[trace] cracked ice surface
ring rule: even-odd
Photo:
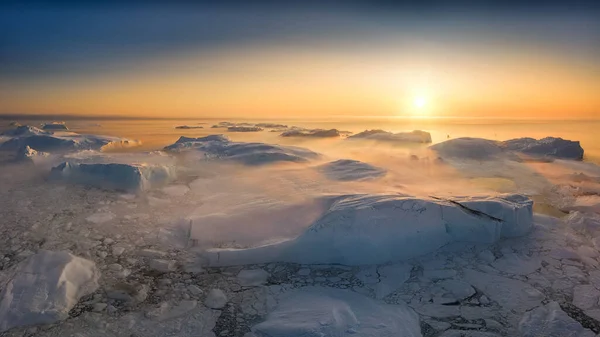
[[[381,183],[390,186],[382,197],[380,185],[372,185],[374,181],[325,181],[315,167],[323,163],[281,168],[269,166],[243,171],[212,161],[189,167],[186,159],[156,153],[146,156],[153,165],[183,161],[172,183],[132,194],[45,181],[33,173],[7,167],[1,169],[0,286],[4,289],[29,257],[43,250],[69,253],[94,262],[101,273],[97,290],[78,299],[59,323],[19,327],[4,332],[4,336],[203,336],[266,337],[287,322],[306,322],[306,317],[322,316],[324,325],[295,324],[296,332],[309,327],[353,335],[369,335],[361,328],[398,335],[435,337],[444,336],[519,336],[523,335],[592,336],[600,331],[599,217],[590,206],[563,218],[529,213],[529,225],[504,231],[504,224],[520,223],[524,218],[503,210],[520,203],[477,197],[465,199],[444,193],[443,198],[409,197],[405,194],[438,195],[432,187],[411,185],[416,176],[434,167],[455,165],[414,160],[401,163],[412,169],[399,174],[384,161],[372,165],[388,170]],[[211,248],[242,250],[300,237],[315,223],[326,228],[330,220],[344,219],[329,238],[344,237],[342,230],[364,221],[380,226],[391,225],[398,215],[418,213],[423,204],[460,214],[453,234],[476,239],[480,237],[462,219],[479,219],[488,240],[440,241],[439,246],[391,261],[384,259],[342,266],[347,250],[338,250],[336,243],[316,245],[339,261],[265,261],[249,265],[209,266],[200,254]],[[557,160],[552,163],[493,162],[478,166],[491,172],[477,172],[475,164],[463,164],[470,169],[462,173],[475,176],[488,174],[519,175],[514,193],[544,192],[544,202],[554,206],[557,216],[583,204],[576,194],[594,193],[600,171],[588,165]],[[68,160],[84,163],[97,160],[126,161],[120,154],[75,153]],[[390,323],[372,324],[374,314],[407,323],[401,328]],[[412,242],[399,241],[400,231],[391,240],[393,250],[401,251]],[[450,235],[439,223],[429,232]],[[434,212],[423,211],[425,220],[435,219]],[[470,181],[454,176],[466,190]],[[368,247],[354,246],[353,256]],[[502,220],[503,226],[491,226],[495,218]],[[362,234],[382,235],[372,228]],[[21,302],[21,306],[31,308],[35,302]],[[355,321],[370,323],[360,327]],[[464,208],[448,200],[458,201]]]

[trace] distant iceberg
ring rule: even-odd
[[[86,185],[100,188],[134,192],[146,190],[152,187],[165,184],[174,179],[176,175],[174,168],[164,165],[127,164],[115,163],[98,163],[88,164],[69,162],[64,162],[51,169],[50,179],[60,180],[72,183]]]
[[[415,130],[411,132],[403,132],[395,133],[389,132],[382,130],[378,129],[376,130],[367,130],[348,137],[348,139],[364,139],[381,141],[392,142],[397,142],[426,143],[430,143],[433,141],[429,132],[419,130]]]
[[[349,265],[378,264],[408,259],[432,252],[452,242],[493,243],[503,238],[524,235],[533,227],[532,201],[525,196],[517,195],[505,195],[494,197],[458,197],[450,199],[432,198],[421,198],[398,195],[347,195],[332,199],[329,209],[301,235],[294,239],[264,246],[246,249],[209,249],[203,253],[209,264],[215,266],[265,263],[270,262],[288,262],[306,264],[326,264],[333,263]]]
[[[503,142],[478,138],[458,138],[450,140],[430,146],[430,149],[437,151],[440,156],[444,157],[483,160],[494,158],[500,155],[510,155],[516,153],[523,154],[535,158],[553,158],[579,160],[583,159],[584,150],[578,141],[565,140],[561,138],[548,137],[538,140],[531,138],[521,138],[509,140]]]
[[[227,128],[227,131],[232,132],[258,132],[263,131],[263,128],[256,126],[231,126]]]
[[[355,160],[342,159],[321,165],[317,168],[321,172],[328,178],[332,180],[347,181],[376,179],[386,175],[386,170],[366,163]]]
[[[522,138],[509,140],[502,143],[501,146],[508,150],[520,152],[528,155],[535,156],[559,158],[566,159],[583,160],[584,150],[581,146],[579,141],[565,140],[561,138],[551,137],[547,137],[539,140],[531,138]]]
[[[180,126],[176,126],[175,129],[201,129],[204,127],[202,126],[192,126],[186,125],[182,125]]]
[[[314,129],[310,130],[302,129],[292,129],[281,133],[280,137],[306,137],[319,138],[340,137],[342,133],[336,129],[331,129],[327,130],[323,129]]]
[[[65,124],[64,122],[51,122],[53,123],[48,123],[42,124],[42,129],[48,131],[67,131],[69,130]]]
[[[310,150],[298,147],[259,143],[231,142],[229,138],[223,135],[211,135],[206,137],[194,138],[181,136],[175,143],[164,148],[167,151],[182,152],[182,151],[193,150],[203,153],[206,158],[224,159],[231,160],[248,165],[258,165],[267,164],[275,162],[306,162],[310,160],[319,158],[319,154]]]

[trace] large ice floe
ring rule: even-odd
[[[362,295],[346,290],[321,287],[306,287],[286,294],[279,302],[277,306],[267,317],[265,321],[253,326],[252,331],[259,336],[279,337],[356,336],[371,337],[421,337],[418,315],[413,310],[405,305],[389,305],[381,303]]]
[[[94,262],[74,256],[66,252],[41,251],[30,257],[19,265],[15,274],[4,288],[0,296],[0,332],[19,326],[28,325],[47,324],[66,319],[70,310],[78,301],[81,297],[94,292],[97,288],[100,274],[96,267]]]
[[[441,157],[446,158],[485,160],[497,158],[502,155],[511,155],[517,153],[536,158],[556,158],[580,160],[583,159],[584,150],[578,141],[565,140],[561,138],[548,137],[538,140],[531,138],[521,138],[504,141],[503,142],[478,138],[458,138],[450,140],[430,146],[430,148],[438,153]]]
[[[90,164],[71,162],[64,162],[51,169],[50,178],[52,179],[101,188],[135,192],[141,191],[166,184],[175,178],[176,172],[174,168],[166,165],[132,164],[112,163],[94,163]]]
[[[366,163],[355,160],[343,159],[324,164],[318,167],[318,170],[324,174],[328,179],[343,181],[366,180],[376,179],[385,176],[387,170]]]
[[[304,148],[289,146],[282,146],[273,144],[259,143],[234,142],[224,135],[211,135],[205,137],[197,138],[181,137],[173,144],[165,147],[165,150],[175,152],[183,152],[191,150],[201,154],[208,159],[225,159],[241,163],[247,165],[258,165],[267,164],[275,162],[306,162],[310,160],[319,158],[319,154],[310,150]]]
[[[287,262],[311,264],[324,263],[335,263],[347,265],[376,264],[407,259],[432,252],[449,243],[456,242],[493,243],[503,238],[526,234],[532,228],[532,200],[520,195],[507,195],[496,197],[470,197],[446,199],[430,198],[420,198],[396,195],[350,195],[332,198],[330,206],[304,233],[294,239],[264,246],[246,249],[208,249],[203,254],[209,266],[249,264],[272,262]]]
[[[29,126],[20,126],[14,129],[6,131],[2,135],[9,138],[0,145],[0,150],[5,151],[18,151],[23,149],[27,146],[34,150],[39,151],[55,153],[63,153],[82,150],[102,150],[110,147],[139,145],[139,142],[111,136],[87,135],[64,131],[48,131]]]
[[[432,141],[431,135],[427,131],[415,130],[411,132],[404,132],[394,133],[382,130],[366,130],[364,131],[348,137],[348,139],[363,139],[381,141],[403,143],[407,142],[410,143],[431,143]]]

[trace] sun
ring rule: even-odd
[[[419,108],[423,108],[427,103],[426,99],[422,96],[418,96],[414,98],[413,103],[415,107]]]

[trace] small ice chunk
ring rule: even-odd
[[[250,270],[248,269],[244,269],[239,272],[237,276],[238,282],[241,286],[249,287],[258,286],[262,285],[266,283],[269,276],[271,275],[267,272],[262,269],[254,269]]]
[[[208,308],[215,309],[220,309],[224,307],[227,302],[227,298],[225,294],[222,290],[218,289],[211,289],[207,295],[206,299],[205,299],[204,303]]]

